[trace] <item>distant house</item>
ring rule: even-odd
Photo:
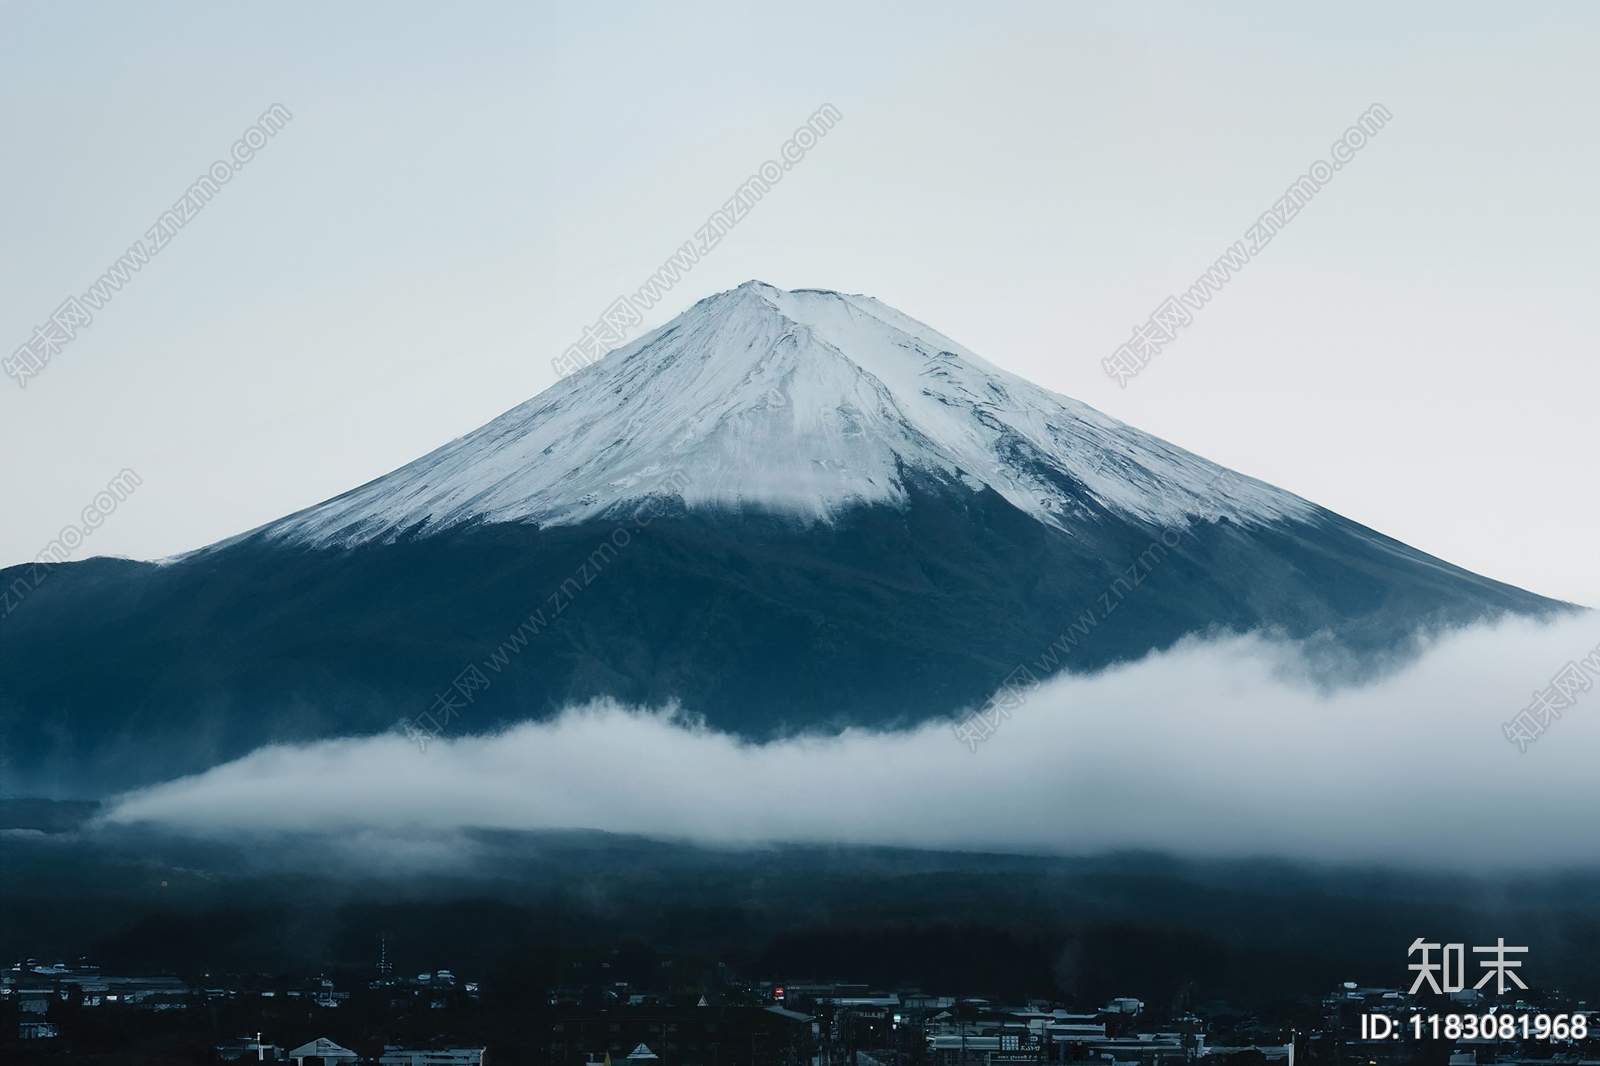
[[[280,1046],[273,1044],[260,1043],[258,1038],[240,1037],[228,1043],[215,1045],[216,1057],[221,1061],[267,1061],[276,1062],[285,1057]]]
[[[1294,1044],[1290,1043],[1280,1046],[1272,1045],[1232,1046],[1207,1046],[1200,1049],[1197,1057],[1215,1057],[1222,1058],[1248,1051],[1260,1052],[1268,1063],[1276,1063],[1294,1066]]]
[[[353,1063],[359,1061],[360,1057],[357,1053],[341,1046],[326,1038],[317,1039],[291,1050],[287,1056],[295,1061],[298,1066],[305,1066],[305,1059],[312,1058],[320,1060],[322,1066],[328,1066],[332,1063]]]
[[[813,1020],[813,1016],[776,1006],[763,1008],[768,1012],[797,1023],[809,1023]]]
[[[53,1038],[58,1035],[57,1027],[54,1023],[42,1022],[22,1022],[19,1026],[19,1039],[30,1039]]]
[[[482,1066],[485,1049],[410,1050],[395,1046],[386,1046],[379,1060],[380,1066]]]

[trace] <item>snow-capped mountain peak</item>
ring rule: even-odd
[[[1086,500],[1147,525],[1165,526],[1224,513],[1245,524],[1310,515],[1316,508],[1291,494],[1245,478],[1218,479],[1223,468],[996,367],[925,325],[869,297],[822,290],[784,290],[753,281],[700,301],[681,315],[487,424],[382,478],[265,527],[269,537],[318,546],[343,546],[475,522],[525,522],[547,527],[596,519],[655,493],[670,492],[692,509],[759,510],[824,521],[853,505],[902,503],[908,469],[975,489],[985,485],[1042,522],[1067,530],[1093,513]]]

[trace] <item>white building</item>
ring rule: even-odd
[[[380,1066],[481,1066],[485,1049],[410,1050],[395,1046],[386,1046],[379,1060]]]
[[[319,1038],[290,1051],[288,1057],[294,1059],[298,1066],[305,1066],[305,1058],[315,1058],[320,1060],[323,1066],[333,1063],[358,1062],[360,1057],[357,1053],[341,1046],[326,1038]]]

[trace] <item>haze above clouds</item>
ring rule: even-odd
[[[1600,618],[1588,613],[1549,624],[1514,621],[1457,632],[1438,641],[1411,665],[1371,684],[1331,689],[1317,686],[1299,649],[1255,637],[1197,641],[1091,677],[1059,677],[1033,692],[974,754],[943,724],[900,733],[863,733],[750,745],[696,726],[671,713],[598,704],[569,710],[554,721],[432,743],[426,751],[395,735],[266,748],[208,772],[131,794],[108,808],[110,824],[147,823],[208,838],[326,833],[344,855],[381,866],[447,864],[471,844],[449,839],[464,828],[589,828],[723,845],[813,841],[1075,854],[1134,848],[1216,857],[1271,855],[1290,859],[1472,869],[1600,863],[1600,684],[1588,691],[1522,755],[1500,729],[1559,668],[1597,647]]]

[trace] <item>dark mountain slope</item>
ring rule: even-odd
[[[776,515],[704,513],[676,506],[647,524],[588,523],[542,529],[522,524],[473,525],[390,543],[319,549],[285,546],[258,535],[166,565],[99,559],[59,566],[0,626],[0,692],[6,793],[94,796],[203,769],[269,742],[377,732],[425,710],[470,665],[490,681],[450,730],[480,732],[599,696],[658,706],[674,700],[715,727],[756,739],[798,731],[909,724],[952,714],[983,701],[1017,664],[1087,671],[1166,647],[1189,632],[1267,628],[1299,639],[1319,634],[1357,669],[1373,669],[1408,649],[1419,632],[1500,614],[1552,612],[1561,605],[1453,567],[1333,515],[1251,529],[1223,519],[1167,531],[1126,521],[1102,508],[1071,537],[1024,514],[995,494],[915,481],[904,509],[860,505],[826,525]],[[522,651],[501,646],[536,611],[543,614]]]

